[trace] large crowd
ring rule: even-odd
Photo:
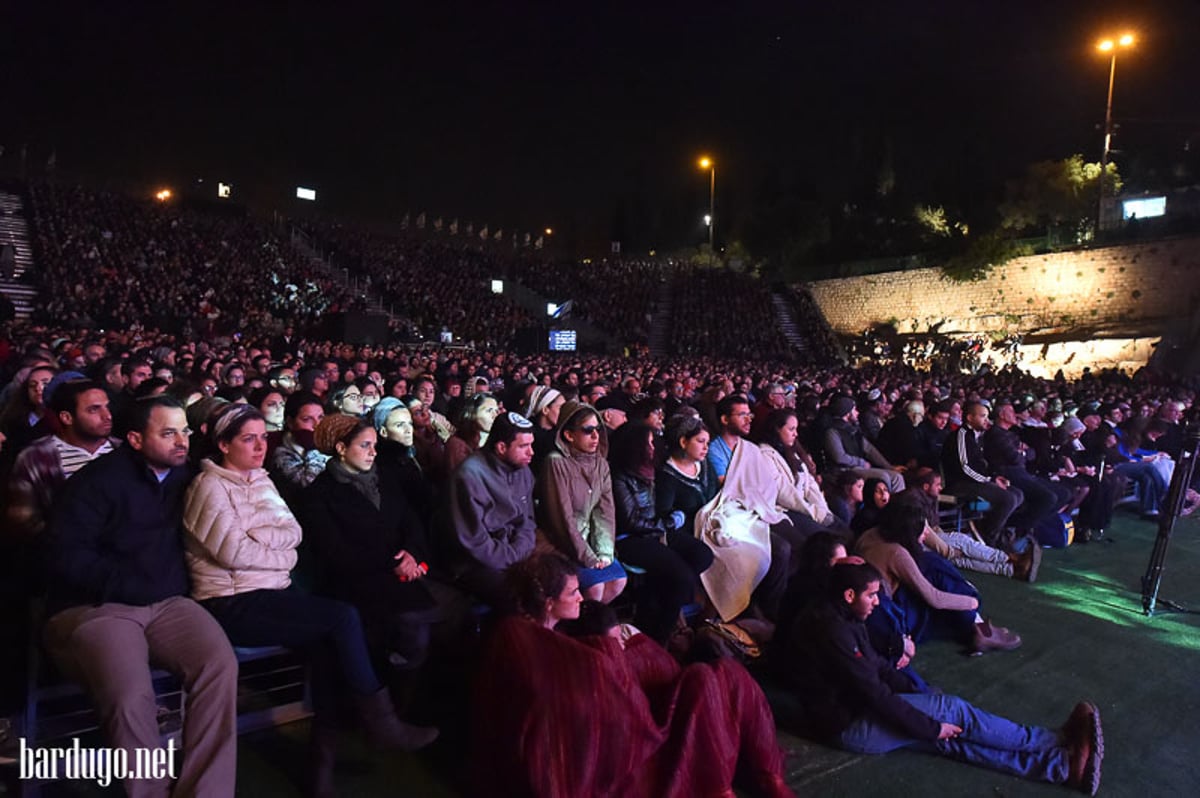
[[[743,662],[770,669],[801,701],[796,731],[836,747],[867,754],[908,747],[1095,794],[1103,760],[1102,725],[1095,705],[1080,701],[1060,730],[1021,725],[934,689],[911,665],[921,643],[941,636],[977,654],[1018,648],[1022,636],[985,612],[986,597],[962,572],[978,571],[1035,581],[1045,547],[1103,538],[1120,503],[1151,519],[1159,514],[1195,408],[1196,386],[1144,371],[1041,380],[1012,367],[990,372],[919,371],[902,364],[843,366],[791,362],[774,328],[744,322],[770,316],[770,293],[720,273],[677,270],[676,357],[519,354],[497,345],[468,350],[356,345],[308,335],[302,325],[343,301],[266,240],[258,267],[274,284],[241,282],[194,218],[117,204],[93,219],[76,209],[108,202],[47,187],[34,189],[51,322],[9,323],[0,333],[6,651],[41,643],[62,673],[85,684],[112,746],[157,746],[156,702],[146,690],[151,660],[179,673],[190,696],[177,794],[232,796],[236,771],[236,646],[281,645],[311,654],[314,712],[308,773],[313,794],[334,795],[334,759],[348,716],[379,746],[408,752],[434,744],[450,715],[417,724],[408,710],[446,661],[467,657],[476,683],[469,707],[472,748],[464,754],[477,788],[505,795],[731,795],[734,784],[760,795],[789,795],[770,706]],[[430,298],[406,310],[419,325],[468,324],[426,287],[444,279],[474,281],[471,256],[439,242],[403,271],[372,271],[372,285]],[[522,319],[480,307],[479,339],[501,338]],[[6,658],[4,713],[20,703],[22,656]],[[237,331],[202,322],[207,305],[239,320]],[[165,795],[166,783],[128,781],[130,795]],[[962,525],[945,520],[948,497],[975,516]],[[164,307],[179,308],[187,329],[155,323]],[[41,629],[25,630],[29,600],[45,608]],[[220,230],[233,247],[245,229],[235,221]],[[1200,507],[1200,494],[1187,491],[1184,513]],[[491,297],[459,290],[456,301]]]
[[[243,214],[146,200],[55,182],[34,182],[28,188],[36,269],[28,277],[41,293],[36,319],[108,329],[157,328],[193,335],[260,334],[287,324],[306,333],[324,329],[321,321],[341,312],[382,308],[390,314],[389,341],[401,342],[450,340],[482,347],[509,348],[521,330],[549,323],[565,326],[582,319],[604,332],[614,349],[646,347],[657,313],[669,317],[668,352],[692,356],[785,357],[792,353],[772,313],[770,287],[754,276],[676,260],[617,256],[583,261],[555,257],[542,250],[433,231],[387,230],[318,219],[264,222]],[[803,292],[786,293],[809,357],[832,358],[836,347],[816,308]],[[528,311],[508,294],[492,292],[492,280],[512,281],[565,308],[560,322]],[[743,333],[736,338],[714,337],[711,319],[735,321]],[[305,244],[299,246],[290,239],[292,230],[302,230]],[[660,305],[664,287],[670,296],[669,314]]]
[[[312,324],[325,315],[361,307],[361,302],[267,227],[255,221],[152,205],[117,194],[48,182],[29,184],[34,254],[39,267],[28,277],[39,290],[38,320],[124,330],[146,327],[204,334],[243,332],[247,334],[272,329],[277,319],[288,318],[293,324]]]

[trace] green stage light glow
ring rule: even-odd
[[[1074,569],[1062,569],[1063,574],[1072,577],[1068,582],[1040,583],[1033,589],[1063,610],[1088,616],[1124,627],[1146,629],[1152,641],[1200,652],[1200,632],[1191,616],[1162,614],[1147,619],[1142,610],[1140,593],[1123,584],[1094,572]]]

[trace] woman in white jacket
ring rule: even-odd
[[[185,499],[186,556],[191,574],[193,597],[215,616],[235,646],[280,645],[327,655],[332,667],[314,669],[314,744],[314,794],[332,794],[334,697],[343,685],[355,696],[360,716],[376,745],[413,751],[436,739],[437,729],[407,725],[396,717],[388,692],[372,668],[358,612],[349,604],[292,590],[290,573],[303,532],[262,465],[267,449],[267,428],[262,414],[250,405],[232,404],[209,422],[210,436],[219,461],[203,460],[201,473],[190,486]]]
[[[771,466],[778,490],[775,502],[777,508],[784,511],[790,524],[772,527],[773,532],[783,535],[791,545],[794,557],[798,557],[805,541],[815,531],[830,531],[847,542],[851,539],[850,530],[831,512],[816,475],[811,471],[811,460],[799,445],[798,417],[794,409],[782,408],[771,412],[763,426],[760,447]],[[798,559],[792,564],[798,566]]]

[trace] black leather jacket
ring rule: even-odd
[[[612,476],[613,492],[616,515],[616,530],[618,536],[633,535],[640,536],[664,534],[672,529],[670,518],[662,518],[657,514],[654,487],[654,483],[643,479],[636,474],[628,471],[613,471]]]

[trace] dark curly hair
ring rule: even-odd
[[[578,567],[564,556],[556,552],[548,552],[534,555],[523,561],[509,566],[505,572],[506,583],[517,611],[539,622],[546,621],[546,601],[559,597],[565,588],[569,576],[577,574]]]

